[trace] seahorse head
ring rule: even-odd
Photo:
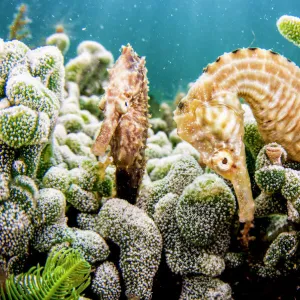
[[[243,111],[237,95],[233,93],[227,92],[210,93],[207,88],[203,99],[200,92],[196,88],[192,87],[187,96],[182,99],[174,113],[174,119],[177,124],[178,135],[183,139],[195,147],[200,152],[200,163],[206,165],[224,178],[230,180],[234,187],[239,204],[239,216],[241,222],[253,221],[254,208],[249,177],[246,166],[245,151],[245,147],[243,141],[244,130],[243,123]]]

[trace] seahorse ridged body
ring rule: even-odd
[[[130,45],[122,47],[122,52],[119,58],[115,64],[109,71],[110,80],[105,95],[100,104],[100,108],[104,110],[105,117],[101,127],[100,132],[92,149],[93,153],[100,156],[104,154],[109,145],[111,146],[111,154],[117,169],[117,191],[118,197],[134,202],[138,188],[144,172],[145,162],[145,153],[147,134],[149,125],[148,120],[148,87],[147,70],[145,66],[145,58],[137,55]]]
[[[175,119],[180,137],[193,145],[201,153],[200,162],[209,166],[219,174],[233,183],[239,204],[239,217],[241,222],[251,222],[254,217],[254,202],[252,196],[250,183],[245,160],[245,149],[243,141],[244,132],[243,121],[243,111],[239,99],[240,97],[244,98],[251,108],[256,119],[260,133],[266,143],[276,142],[282,145],[287,151],[290,159],[300,162],[300,70],[295,64],[284,57],[274,52],[257,48],[237,49],[218,57],[216,61],[205,68],[203,73],[190,89],[186,97],[181,100],[175,112]]]

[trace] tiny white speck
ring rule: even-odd
[[[85,31],[86,29],[87,28],[82,28],[82,31]]]

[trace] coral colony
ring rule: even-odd
[[[64,65],[64,56],[71,42],[61,28],[46,40],[47,46],[31,49],[17,39],[27,34],[15,33],[8,42],[0,42],[0,299],[130,299],[134,300],[161,299],[241,299],[248,294],[262,295],[265,286],[271,285],[272,289],[266,297],[277,299],[283,295],[277,286],[286,286],[287,297],[295,297],[299,267],[300,184],[300,123],[299,108],[300,70],[296,65],[277,53],[257,48],[239,49],[223,55],[205,68],[203,73],[186,94],[178,94],[174,101],[177,107],[173,116],[172,104],[160,103],[161,114],[152,119],[148,113],[148,86],[146,60],[138,55],[129,44],[122,47],[120,56],[115,63],[111,53],[96,41],[83,41],[77,48],[77,56]],[[299,46],[300,25],[299,18],[284,16],[276,23],[282,35]],[[25,24],[26,6],[21,6],[11,29],[15,32]],[[240,96],[248,103],[241,105]]]

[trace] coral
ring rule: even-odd
[[[75,236],[73,230],[65,225],[66,224],[58,224],[54,223],[56,224],[50,225],[40,226],[35,230],[33,238],[31,242],[31,244],[34,248],[36,250],[39,252],[47,252],[54,246],[62,243],[67,242],[71,243],[75,238]]]
[[[185,188],[178,201],[176,212],[176,220],[182,236],[189,242],[195,245],[206,246],[214,242],[218,237],[218,233],[226,231],[230,225],[235,211],[235,200],[230,188],[226,185],[224,181],[213,174],[206,174],[196,178],[193,182]]]
[[[81,96],[79,102],[80,100],[80,108],[83,110],[87,110],[94,115],[99,118],[102,117],[103,114],[101,110],[99,110],[100,99],[101,98],[96,95],[92,95],[89,97],[85,96]]]
[[[182,142],[177,144],[175,148],[173,149],[172,154],[174,155],[179,154],[186,155],[190,155],[192,156],[198,161],[200,157],[200,155],[198,151],[188,143],[184,141]]]
[[[277,143],[271,143],[262,148],[257,157],[256,162],[255,181],[262,191],[255,201],[257,208],[256,216],[262,216],[271,213],[284,213],[287,208],[289,219],[298,223],[300,222],[300,208],[299,204],[300,198],[300,175],[299,171],[285,167],[287,156],[285,149]]]
[[[163,178],[142,186],[137,202],[137,206],[141,208],[146,211],[149,216],[152,216],[154,212],[154,207],[158,200],[168,193],[173,193],[179,195],[181,194],[183,190],[188,184],[192,183],[195,178],[203,173],[202,169],[197,162],[193,157],[187,155],[180,158],[174,162],[166,176]]]
[[[98,214],[84,213],[79,213],[77,216],[77,224],[80,229],[85,230],[92,230],[96,232],[100,232],[100,227],[98,223]]]
[[[283,167],[274,165],[275,166],[270,166],[262,168],[256,171],[255,175],[255,179],[259,187],[267,193],[273,193],[280,190],[282,187],[284,183],[285,179],[285,170]]]
[[[257,217],[261,217],[269,215],[275,213],[286,213],[286,207],[284,199],[280,194],[267,194],[263,191],[262,191],[259,196],[255,198],[255,207],[256,205],[255,216]]]
[[[104,97],[101,101],[100,106],[104,111],[105,117],[98,136],[92,150],[95,155],[103,156],[109,145],[111,146],[111,155],[116,166],[116,179],[117,193],[118,197],[122,198],[134,203],[136,199],[138,189],[144,173],[145,165],[145,150],[149,124],[148,123],[148,87],[147,70],[145,66],[145,58],[140,58],[134,51],[129,44],[121,49],[122,53],[113,67],[109,70],[110,80]]]
[[[153,181],[154,181],[162,179],[166,176],[175,162],[183,157],[183,155],[178,154],[180,155],[174,155],[168,156],[158,159],[156,158],[148,160],[147,165],[147,171],[152,182]]]
[[[69,171],[63,168],[57,167],[51,167],[43,177],[42,181],[45,188],[50,188],[57,189],[64,193],[69,189],[71,182]]]
[[[82,131],[84,126],[84,122],[82,118],[76,114],[67,114],[65,115],[60,117],[58,121],[58,123],[63,125],[67,131],[68,133],[73,132],[78,132]]]
[[[245,112],[244,117],[244,141],[246,149],[248,149],[252,155],[252,156],[255,160],[259,152],[264,145],[264,142],[259,132],[256,121],[249,106],[245,104],[242,104],[242,108]]]
[[[101,94],[103,93],[103,89],[106,84],[107,76],[108,76],[107,69],[112,66],[113,62],[113,58],[112,54],[108,51],[100,44],[96,42],[92,41],[83,41],[77,48],[77,52],[78,56],[72,59],[67,63],[65,68],[66,72],[66,80],[74,82],[79,85],[80,93],[86,95]]]
[[[37,200],[36,215],[36,220],[39,224],[48,225],[54,224],[64,220],[66,207],[66,200],[64,194],[60,191],[56,189],[50,188],[47,188],[39,190],[39,195]]]
[[[264,262],[266,266],[271,267],[276,267],[277,264],[283,260],[291,260],[292,258],[295,254],[297,250],[298,246],[298,237],[296,232],[286,232],[279,234],[277,237],[270,246],[267,251],[264,257]]]
[[[100,203],[99,199],[95,193],[88,191],[84,190],[79,186],[75,184],[71,184],[71,186],[70,187],[66,193],[67,201],[72,204],[75,208],[83,212],[95,212],[99,209],[100,205]]]
[[[30,241],[34,233],[34,228],[32,220],[35,212],[38,194],[38,190],[33,180],[26,176],[16,176],[14,179],[9,181],[8,189],[10,197],[1,203],[0,208],[0,256],[6,257],[8,264],[8,269],[14,269],[13,271],[18,270],[13,262],[19,260],[21,265],[25,263],[25,258],[29,253]]]
[[[160,118],[152,118],[149,120],[150,126],[151,124],[151,129],[156,133],[160,131],[167,132],[167,126],[168,126],[166,122]]]
[[[53,34],[46,38],[46,45],[53,45],[57,47],[62,53],[63,54],[65,54],[68,50],[70,46],[70,41],[69,37],[64,31],[63,27],[57,27],[56,29],[56,33]]]
[[[38,113],[27,107],[22,105],[19,105],[0,111],[0,140],[9,146],[13,148],[17,148],[34,145],[38,143],[45,143],[49,135],[50,123],[48,116],[42,112]]]
[[[176,219],[176,209],[179,196],[175,194],[169,193],[162,197],[155,207],[154,219],[162,235],[164,243],[164,250],[167,263],[172,272],[183,275],[185,274],[200,273],[210,276],[217,276],[221,274],[225,267],[225,263],[222,257],[209,252],[216,252],[216,250],[207,252],[203,248],[190,245],[181,235]]]
[[[92,280],[91,288],[94,293],[102,300],[118,300],[121,294],[121,290],[119,274],[116,268],[112,262],[105,262],[97,268],[95,272],[95,276]]]
[[[0,40],[1,49],[0,62],[1,67],[0,70],[0,96],[4,98],[5,96],[4,88],[6,84],[7,79],[11,69],[16,65],[21,62],[24,57],[29,50],[29,48],[23,43],[16,40],[7,42],[4,42],[1,38]],[[1,103],[1,109],[5,108],[5,107],[9,106],[9,102],[5,101],[4,103],[2,98]]]
[[[32,21],[26,16],[27,12],[27,6],[26,4],[22,4],[17,8],[17,13],[14,15],[14,19],[12,23],[9,27],[9,40],[22,40],[28,37],[30,37],[30,31],[27,27],[28,24]]]
[[[18,257],[22,256],[28,252],[29,242],[31,238],[33,233],[33,229],[30,218],[26,212],[19,207],[16,203],[4,202],[0,207],[0,225],[1,229],[0,234],[0,255],[9,257],[18,256]]]
[[[23,43],[16,41],[3,43],[3,54],[0,59],[1,68],[0,75],[1,79],[0,92],[6,101],[0,110],[0,140],[2,156],[1,163],[2,180],[1,189],[2,199],[7,199],[9,195],[7,188],[8,182],[11,177],[12,167],[17,167],[19,171],[14,168],[15,173],[21,172],[20,175],[25,175],[35,177],[42,152],[48,141],[54,127],[63,95],[64,76],[63,61],[61,53],[54,47],[43,47],[33,50],[29,50]],[[3,88],[5,85],[5,95]]]
[[[109,254],[109,250],[108,246],[104,240],[100,235],[95,232],[87,230],[83,230],[75,229],[74,232],[74,239],[71,243],[71,247],[78,250],[82,253],[84,258],[91,264],[105,260]]]
[[[257,48],[250,48],[246,49],[238,49],[230,53],[226,53],[218,58],[214,63],[208,65],[199,78],[191,87],[188,93],[180,102],[174,114],[179,136],[194,146],[200,153],[200,163],[206,165],[223,177],[231,181],[235,190],[239,205],[239,216],[240,222],[246,222],[243,241],[247,243],[247,235],[254,217],[254,204],[249,175],[247,169],[245,147],[243,139],[244,135],[243,111],[239,98],[243,98],[250,106],[257,123],[258,130],[265,143],[276,142],[283,146],[287,152],[290,159],[300,161],[299,145],[296,141],[298,134],[299,116],[291,112],[300,108],[300,103],[298,95],[300,70],[296,65],[277,53]],[[293,93],[293,98],[289,95]],[[277,102],[279,96],[281,100]]]
[[[279,31],[281,35],[289,41],[293,43],[297,46],[300,47],[300,19],[296,17],[286,15],[282,15],[278,20],[276,24]]]
[[[215,299],[230,300],[232,299],[231,294],[231,287],[227,284],[218,279],[211,278],[203,276],[195,276],[193,277],[184,277],[183,282],[181,294],[179,299],[184,300],[188,299],[191,300],[204,299],[211,300]]]
[[[162,246],[162,239],[160,233],[155,224],[143,211],[124,200],[115,198],[107,201],[103,206],[99,214],[99,219],[100,233],[103,237],[111,240],[115,243],[119,245],[121,251],[120,258],[120,266],[125,284],[126,288],[126,295],[128,298],[151,299],[153,278],[158,268],[160,261]]]
[[[210,276],[216,276],[221,274],[225,267],[225,263],[222,257],[226,252],[228,248],[230,240],[230,229],[235,211],[235,200],[229,187],[216,174],[205,174],[196,177],[192,183],[186,186],[180,195],[169,193],[162,197],[155,206],[154,219],[161,232],[164,242],[164,248],[168,265],[173,272],[181,274],[201,273]]]
[[[64,78],[65,74],[64,70],[63,65],[64,60],[62,55],[56,47],[52,46],[43,46],[28,52],[27,54],[29,62],[29,68],[31,73],[34,77],[39,79],[48,89],[54,93],[59,101],[59,104],[56,103],[55,99],[48,99],[39,102],[47,108],[49,114],[51,111],[51,105],[58,105],[57,109],[59,109],[60,104],[63,100],[64,90]],[[47,98],[47,96],[53,98],[53,96],[47,91],[43,91],[45,95],[43,95]],[[50,104],[46,102],[47,100]],[[45,101],[46,103],[42,102]],[[58,112],[54,113],[57,114]]]
[[[169,139],[173,146],[174,147],[181,142],[182,142],[182,139],[178,136],[177,131],[177,129],[173,129],[169,134]]]
[[[176,126],[176,125],[173,119],[173,114],[171,106],[168,103],[164,102],[160,104],[160,111],[162,120],[166,122],[167,126],[166,130],[167,132],[171,132]]]
[[[145,151],[146,156],[148,159],[165,157],[166,156],[170,155],[172,151],[172,145],[169,140],[167,136],[163,131],[159,131],[154,135],[148,138],[147,141],[147,147]]]

